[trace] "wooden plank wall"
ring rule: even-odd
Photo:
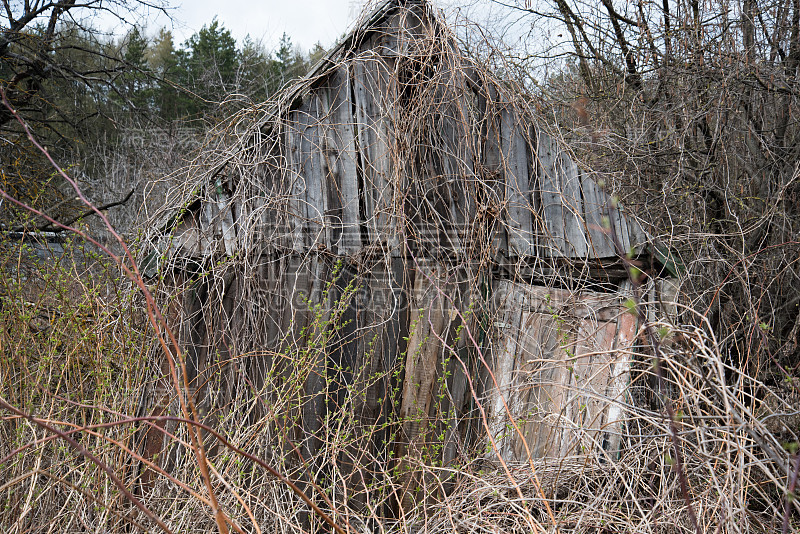
[[[631,347],[637,324],[623,306],[620,295],[585,292],[577,292],[518,284],[501,280],[494,287],[497,310],[495,326],[500,335],[492,355],[493,379],[485,372],[486,403],[493,433],[503,460],[526,462],[532,458],[577,456],[589,450],[618,450],[621,420],[620,404],[627,382]]]
[[[504,256],[511,258],[615,258],[617,253],[610,234],[615,233],[623,253],[648,239],[634,218],[622,210],[547,132],[533,127],[530,120],[515,107],[481,98],[470,90],[462,72],[442,68],[433,90],[437,111],[405,135],[426,135],[425,140],[404,139],[410,153],[400,151],[393,129],[402,121],[397,82],[386,59],[366,52],[336,66],[289,114],[284,131],[288,199],[273,203],[268,209],[286,211],[294,250],[299,253],[319,246],[339,255],[353,255],[378,242],[399,247],[400,223],[412,225],[403,231],[457,255],[475,244],[465,238],[483,230],[474,226],[479,203],[500,206],[503,236],[499,242]],[[235,201],[219,178],[200,207],[197,227],[211,235],[194,238],[199,254],[211,254],[210,242],[218,242],[226,255],[232,256],[240,247],[233,204],[240,214],[247,212],[246,202]],[[487,106],[479,120],[472,109],[478,101]],[[480,120],[485,122],[485,144],[480,146]],[[280,221],[278,212],[266,218]],[[413,157],[416,161],[399,161],[404,157]]]

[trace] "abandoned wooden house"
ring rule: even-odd
[[[199,401],[208,417],[257,394],[281,423],[272,440],[287,451],[296,446],[307,462],[314,462],[344,424],[350,425],[345,444],[336,449],[353,471],[369,463],[359,480],[391,472],[395,464],[446,466],[469,456],[498,455],[508,463],[593,453],[613,458],[622,445],[637,319],[622,306],[631,289],[621,256],[631,251],[647,266],[646,233],[574,160],[515,90],[462,53],[451,33],[424,0],[389,0],[337,45],[304,79],[285,90],[275,102],[244,111],[215,133],[203,154],[188,171],[187,186],[152,224],[153,253],[147,263],[183,292],[168,307]]]

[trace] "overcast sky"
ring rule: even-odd
[[[153,38],[162,26],[172,31],[174,44],[179,47],[192,35],[215,18],[230,31],[239,44],[248,34],[254,41],[261,41],[268,50],[274,51],[284,31],[292,40],[293,44],[308,52],[319,41],[326,49],[352,28],[364,9],[371,10],[384,0],[162,0],[168,6],[169,18],[156,10],[138,10],[138,20],[131,20],[129,14],[125,15],[126,20],[145,27],[148,35]],[[486,0],[433,0],[432,4],[453,16],[457,12],[473,21],[496,32],[506,26],[508,19],[502,20],[510,13],[519,19],[519,12],[506,12],[496,3]],[[119,36],[124,35],[129,27],[122,24],[114,17],[107,13],[99,19],[90,19],[93,25]],[[115,7],[121,5],[136,5],[132,1],[106,4]]]
[[[261,40],[268,50],[277,48],[278,42],[284,31],[291,37],[293,43],[307,53],[318,41],[327,49],[340,37],[350,30],[364,9],[371,10],[384,0],[164,0],[172,19],[154,10],[140,12],[141,18],[136,22],[141,26],[146,26],[148,36],[155,36],[159,28],[164,27],[172,31],[174,43],[179,46],[204,25],[211,23],[215,16],[222,25],[229,30],[240,44],[247,34],[256,41]],[[469,12],[478,21],[491,13],[498,6],[487,0],[432,0],[435,7],[448,10],[457,7],[464,13]],[[124,34],[126,30],[123,26],[109,27],[116,19],[110,16],[104,16],[105,24],[99,24],[117,35]],[[470,10],[464,11],[468,5]]]
[[[215,16],[229,30],[239,43],[249,34],[254,40],[262,40],[268,49],[275,48],[282,34],[286,32],[295,44],[307,52],[317,41],[327,48],[339,37],[348,31],[352,23],[359,14],[366,0],[169,0],[172,20],[152,12],[141,21],[147,25],[147,33],[152,36],[164,25],[173,32],[174,41],[178,46],[204,25],[210,23]]]

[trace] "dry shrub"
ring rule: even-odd
[[[331,412],[329,424],[336,427],[312,463],[303,463],[291,444],[291,415],[303,396],[301,385],[313,368],[297,364],[293,376],[266,373],[276,381],[257,392],[242,374],[242,394],[213,416],[215,430],[247,456],[205,435],[216,498],[230,521],[244,531],[291,532],[325,529],[314,513],[290,488],[253,461],[252,456],[273,466],[295,482],[344,529],[353,532],[692,532],[675,467],[670,426],[659,406],[662,398],[652,393],[653,370],[646,354],[639,354],[640,369],[631,386],[623,451],[618,461],[592,454],[511,466],[512,479],[483,450],[460,457],[457,464],[441,467],[415,466],[429,475],[422,478],[416,505],[393,519],[384,517],[381,505],[401,490],[396,473],[374,473],[381,462],[358,454],[358,439],[381,428],[360,428],[349,404]],[[168,420],[162,425],[173,441],[164,472],[147,474],[140,457],[144,424],[124,421],[142,413],[142,392],[151,373],[145,353],[143,316],[119,288],[114,271],[97,258],[88,259],[75,244],[66,244],[63,257],[43,261],[21,244],[7,245],[4,252],[4,276],[2,350],[2,398],[64,431],[82,428],[75,436],[79,443],[112,468],[173,532],[208,532],[216,529],[185,426]],[[780,531],[789,458],[781,447],[792,435],[800,405],[788,403],[786,395],[726,363],[702,316],[694,314],[700,327],[653,324],[663,338],[663,366],[669,396],[674,403],[689,499],[703,531],[725,532]],[[2,523],[9,532],[119,531],[148,521],[137,513],[96,465],[36,426],[7,412],[2,424]],[[369,494],[355,503],[349,493],[352,474],[367,472],[376,480]],[[111,422],[122,423],[93,430],[87,428]],[[285,354],[296,362],[304,361],[300,354]],[[321,339],[305,349],[324,346]],[[319,333],[334,325],[321,323]]]
[[[0,290],[2,326],[0,333],[2,399],[10,404],[45,421],[64,432],[70,432],[85,447],[124,477],[137,467],[121,445],[129,444],[133,429],[130,425],[94,428],[136,412],[146,362],[143,356],[144,334],[142,319],[130,296],[123,296],[118,270],[103,257],[67,236],[57,241],[33,234],[21,239],[6,239],[0,247]],[[0,521],[7,532],[44,531],[50,529],[63,532],[88,530],[98,524],[118,526],[122,523],[119,493],[93,463],[77,455],[68,445],[41,428],[5,409],[0,431],[0,447],[2,491]]]

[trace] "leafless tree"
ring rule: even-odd
[[[114,0],[110,2],[91,0],[80,2],[73,0],[55,0],[13,1],[4,0],[0,22],[0,87],[14,108],[20,110],[35,110],[45,104],[39,98],[44,81],[58,77],[67,80],[91,92],[117,72],[121,72],[124,64],[119,58],[108,55],[100,48],[90,49],[77,43],[59,42],[59,34],[68,28],[86,30],[85,23],[100,15],[115,17],[124,23],[138,9],[153,9],[165,12],[164,4],[159,0]],[[93,57],[100,62],[105,73],[98,72],[97,61],[64,61],[66,50]],[[0,127],[10,123],[13,117],[7,108],[0,110]]]
[[[724,0],[716,3],[693,0],[637,0],[632,2],[567,0],[495,0],[494,5],[509,10],[516,25],[516,33],[504,27],[504,34],[522,36],[518,59],[508,64],[556,117],[578,146],[585,148],[586,163],[597,171],[618,172],[616,183],[629,186],[628,206],[658,222],[651,230],[682,256],[687,270],[685,295],[712,320],[733,362],[768,370],[778,376],[797,373],[800,287],[799,249],[800,213],[798,98],[800,94],[800,0]]]

